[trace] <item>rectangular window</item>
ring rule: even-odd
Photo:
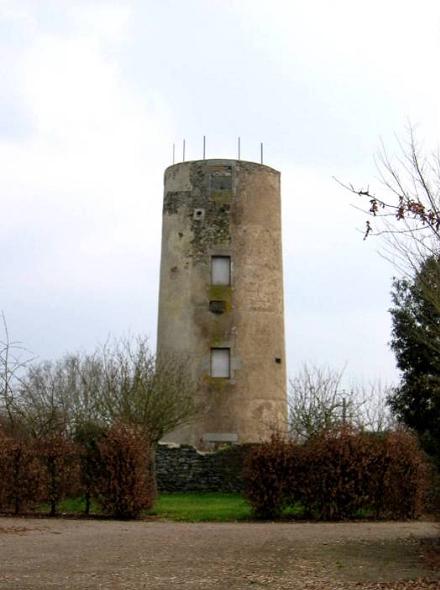
[[[232,178],[231,174],[218,174],[212,173],[210,180],[210,187],[212,192],[231,191],[232,189]]]
[[[212,256],[211,261],[211,279],[212,285],[231,285],[231,260],[230,256]]]
[[[211,348],[211,377],[224,378],[230,378],[230,348]]]

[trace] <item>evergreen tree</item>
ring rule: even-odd
[[[424,261],[413,279],[395,279],[393,283],[393,306],[390,311],[392,316],[392,335],[391,346],[396,356],[398,368],[403,372],[400,386],[394,389],[388,400],[391,408],[396,417],[417,432],[425,449],[436,461],[440,467],[440,260],[436,257],[430,257]]]

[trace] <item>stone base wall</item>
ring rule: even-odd
[[[209,453],[201,452],[190,446],[160,443],[156,452],[156,469],[157,483],[159,492],[187,492],[191,491],[206,492],[241,492],[243,488],[242,470],[245,457],[252,445],[237,445]]]

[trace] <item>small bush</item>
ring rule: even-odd
[[[298,447],[278,436],[273,436],[270,441],[254,447],[249,451],[244,464],[244,471],[245,497],[251,505],[256,516],[260,518],[277,518],[285,506],[292,497],[293,488],[292,481],[298,457]]]
[[[112,426],[106,434],[98,444],[100,456],[100,472],[95,485],[98,499],[104,512],[118,518],[127,519],[139,517],[141,511],[152,507],[154,499],[154,484],[151,469],[151,449],[144,436],[136,428],[121,424],[117,424]]]
[[[80,494],[84,497],[85,505],[84,512],[87,516],[90,512],[92,499],[95,487],[100,474],[101,463],[100,456],[99,443],[105,435],[105,429],[99,425],[93,422],[85,422],[76,428],[74,439],[77,447],[79,466],[79,476]]]
[[[300,492],[301,498],[309,513],[325,520],[341,519],[353,516],[356,512],[369,504],[369,487],[368,483],[375,459],[374,446],[374,440],[366,434],[358,433],[347,427],[343,427],[324,432],[310,440],[302,448],[304,469]]]
[[[421,452],[415,436],[403,430],[398,430],[387,435],[384,441],[383,449],[384,463],[387,468],[382,468],[383,480],[380,509],[378,511],[381,515],[393,518],[415,518],[422,513],[428,488],[429,468],[424,456]]]
[[[440,517],[440,472],[438,471],[437,464],[431,458],[428,465],[428,486],[426,494],[426,511],[431,514],[435,514],[437,518]]]
[[[56,516],[59,502],[67,496],[75,493],[78,489],[78,473],[77,450],[73,443],[60,434],[43,437],[35,442],[37,453],[42,469],[42,475],[43,483],[41,500],[50,504],[50,516]]]
[[[13,511],[16,515],[27,509],[32,508],[39,498],[41,481],[41,470],[34,451],[29,446],[28,441],[19,439],[18,440],[0,435],[0,510],[9,511]]]

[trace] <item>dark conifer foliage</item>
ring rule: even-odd
[[[393,324],[391,346],[396,356],[398,366],[402,373],[401,383],[389,397],[389,403],[396,416],[407,425],[417,432],[426,451],[440,464],[440,288],[440,259],[431,256],[421,266],[414,279],[406,279],[394,280],[392,293],[393,305],[391,312]]]

